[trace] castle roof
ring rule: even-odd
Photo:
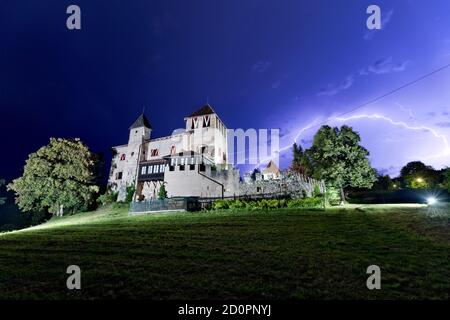
[[[146,116],[142,113],[131,126],[129,129],[131,130],[132,129],[143,127],[145,127],[151,129],[152,129],[152,127],[149,121]]]
[[[268,164],[264,170],[263,168],[263,173],[267,173],[271,172],[275,174],[280,174],[280,170],[279,169],[273,160],[271,160]]]
[[[207,104],[205,105],[195,112],[188,116],[186,117],[188,118],[193,117],[206,115],[210,114],[214,114],[216,113],[209,104]]]

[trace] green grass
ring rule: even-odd
[[[371,205],[321,211],[302,211],[291,209],[257,212],[236,211],[232,212],[171,213],[129,217],[125,208],[108,208],[52,220],[44,225],[20,231],[0,234],[0,299],[86,299],[107,298],[186,299],[384,299],[449,299],[450,286],[449,255],[450,251],[449,218],[447,214],[432,216],[425,207],[410,205]],[[369,291],[366,287],[366,268],[374,263],[382,269],[382,290]],[[82,290],[70,291],[66,289],[66,268],[73,264],[80,266],[82,273]]]

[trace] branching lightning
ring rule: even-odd
[[[356,115],[348,117],[336,117],[331,119],[338,121],[345,121],[365,119],[370,119],[381,120],[386,121],[395,126],[403,127],[404,129],[416,131],[425,131],[429,132],[436,138],[441,140],[443,144],[443,151],[435,155],[430,156],[425,158],[428,159],[438,158],[450,155],[450,148],[449,143],[446,136],[438,133],[435,129],[426,126],[420,125],[422,126],[411,126],[404,122],[400,121],[396,121],[386,116],[377,114],[373,114],[369,115],[365,114],[359,114],[361,115]]]

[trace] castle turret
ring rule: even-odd
[[[207,157],[216,164],[222,164],[226,163],[227,157],[227,141],[226,132],[227,128],[212,107],[208,103],[198,110],[185,118],[186,124],[186,131],[191,133],[190,136],[189,147],[188,149],[199,153]]]
[[[150,139],[152,128],[150,123],[146,116],[142,113],[130,127],[129,130],[130,130],[129,137],[129,143],[127,144],[141,143],[144,141],[142,140]]]
[[[139,160],[143,157],[145,157],[145,148],[143,147],[146,140],[150,139],[152,128],[149,121],[145,115],[141,114],[129,128],[129,137],[128,144],[118,150],[118,154],[116,155],[116,159],[113,160],[117,167],[116,171],[119,173],[119,179],[116,178],[118,196],[118,200],[121,201],[125,200],[127,194],[126,187],[135,185],[136,181],[137,171],[139,164]]]

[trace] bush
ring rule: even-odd
[[[159,191],[158,192],[158,198],[159,200],[163,200],[167,198],[167,192],[165,187],[165,183],[163,182],[160,187]]]
[[[293,199],[289,200],[287,204],[288,208],[319,208],[323,207],[323,198],[321,197],[311,197],[313,198],[309,198]]]
[[[126,189],[127,196],[126,194],[125,202],[128,203],[132,202],[133,198],[134,195],[136,190],[133,184],[132,186],[127,186]]]
[[[238,199],[236,200],[217,200],[213,203],[212,208],[213,210],[232,209],[236,209],[259,210],[264,210],[282,208],[288,207],[287,206],[288,201],[285,199],[272,199],[250,200],[244,200]]]
[[[229,209],[241,209],[246,208],[246,204],[245,202],[238,199],[236,200],[228,201],[229,203],[228,202]]]
[[[321,190],[318,184],[315,184],[314,187],[313,193],[313,197],[320,197],[322,194]]]
[[[341,202],[341,198],[339,189],[332,187],[328,186],[326,190],[326,197],[327,205],[335,206],[340,205]]]
[[[103,206],[113,203],[117,201],[118,193],[119,192],[114,192],[110,191],[103,194],[98,197],[97,202],[101,204]]]
[[[231,201],[225,200],[217,200],[213,203],[212,208],[213,210],[228,209],[229,209],[229,202]]]

